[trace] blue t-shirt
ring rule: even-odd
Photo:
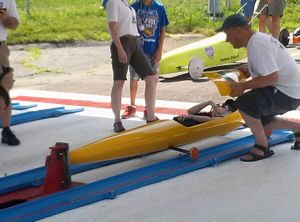
[[[142,3],[142,0],[138,0],[138,1],[132,4],[132,6],[135,10],[137,15],[138,27],[139,32],[143,40],[143,49],[145,53],[151,56],[155,53],[159,45],[160,33],[161,28],[168,25],[169,23],[166,13],[166,11],[162,3],[159,3],[154,0],[150,6],[147,6]]]

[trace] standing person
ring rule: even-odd
[[[246,18],[248,21],[249,23],[251,20],[253,15],[255,3],[255,0],[241,0],[240,2],[242,8],[243,6],[243,14]]]
[[[231,96],[236,97],[235,104],[237,108],[240,112],[246,124],[251,130],[255,139],[255,143],[250,153],[241,157],[241,161],[254,161],[263,159],[271,156],[275,153],[270,149],[267,138],[264,134],[265,130],[282,129],[289,129],[294,132],[296,139],[293,148],[300,149],[300,124],[299,120],[285,118],[276,116],[296,109],[300,104],[300,71],[296,63],[285,47],[279,41],[273,37],[260,32],[254,32],[245,17],[236,14],[230,16],[225,19],[222,26],[216,31],[224,31],[227,35],[227,42],[230,42],[234,48],[246,47],[248,55],[248,67],[243,67],[244,71],[250,78],[243,82],[233,83],[231,85],[232,92]]]
[[[158,70],[159,63],[161,59],[163,46],[165,38],[166,27],[169,23],[164,5],[153,0],[140,0],[131,5],[135,10],[137,14],[137,24],[138,30],[140,34],[142,47],[145,54],[153,69]],[[138,86],[139,76],[135,71],[130,65],[130,97],[131,105],[126,107],[124,113],[122,114],[122,118],[126,119],[136,114],[135,102]],[[144,117],[146,118],[148,112],[144,111]]]
[[[128,65],[131,65],[136,71],[141,78],[145,80],[146,84],[145,91],[145,96],[146,110],[148,115],[147,118],[147,123],[158,120],[154,113],[156,94],[156,87],[158,80],[155,70],[151,67],[140,45],[139,34],[137,28],[137,22],[135,10],[130,6],[127,0],[109,0],[104,5],[106,9],[108,21],[109,32],[112,38],[111,51],[113,75],[113,85],[111,93],[111,103],[113,112],[115,116],[115,121],[113,126],[115,132],[123,132],[125,129],[121,121],[120,112],[121,106],[122,92],[128,69]]]
[[[220,12],[220,0],[208,0],[208,13],[210,17],[214,17],[221,18],[225,15],[224,14],[223,12]]]
[[[283,15],[283,13],[285,6],[286,0],[257,0],[256,6],[255,7],[255,11],[256,13],[261,12],[258,16],[259,20],[259,31],[265,33],[267,27],[271,27],[270,28],[271,33],[274,38],[279,39],[280,31],[280,20]],[[268,7],[266,7],[261,11],[261,10],[267,3]]]
[[[12,68],[8,72],[8,68],[3,68],[3,70],[0,70],[0,79],[1,83],[0,88],[1,88],[0,99],[0,118],[1,116],[3,130],[2,131],[2,138],[1,142],[10,145],[18,145],[21,143],[18,139],[10,129],[11,113],[12,111],[9,96],[9,91],[12,85],[10,85],[12,80]],[[16,6],[15,0],[0,0],[0,61],[0,65],[5,67],[9,67],[9,58],[10,52],[7,46],[7,29],[15,30],[19,24],[19,19]]]

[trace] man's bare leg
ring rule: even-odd
[[[279,39],[280,31],[280,16],[272,16],[272,27],[271,32],[273,37],[277,39]]]
[[[133,79],[131,79],[130,82],[130,95],[131,105],[134,106],[135,106],[135,102],[138,88],[138,81]]]
[[[3,128],[5,127],[9,127],[10,125],[11,120],[11,116],[12,110],[11,105],[10,105],[2,111],[1,112],[0,116],[1,115],[2,124]]]
[[[268,16],[266,15],[259,15],[259,31],[265,33],[266,33],[267,22]]]
[[[262,124],[260,119],[257,119],[252,117],[241,111],[240,112],[246,124],[250,129],[255,139],[255,144],[260,145],[264,147],[268,147],[268,141],[265,135],[265,130]],[[263,151],[260,150],[254,147],[251,151],[251,152],[256,154],[262,156],[264,155]],[[253,157],[251,155],[247,154],[243,156],[242,155],[242,159],[252,159]]]
[[[111,93],[111,102],[112,110],[115,116],[115,122],[121,122],[120,112],[121,108],[121,104],[122,94],[123,86],[125,81],[123,80],[115,80],[113,83],[113,85]]]
[[[150,75],[145,77],[145,81],[146,85],[145,90],[145,99],[147,115],[147,121],[152,121],[156,119],[155,114],[155,110],[156,92],[156,88],[158,80],[158,76],[156,75]]]
[[[272,121],[264,126],[264,129],[267,130],[281,129],[285,129],[293,131],[295,133],[296,133],[300,132],[300,118],[296,119],[297,118],[279,117],[275,117]]]

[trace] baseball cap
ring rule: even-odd
[[[248,21],[247,20],[243,15],[239,14],[235,14],[228,16],[224,21],[221,27],[216,30],[216,32],[220,32],[223,31],[228,28],[233,27],[240,27],[249,25]]]

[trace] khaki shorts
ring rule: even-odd
[[[283,15],[284,7],[285,9],[286,0],[272,0],[271,4],[263,10],[260,14],[270,16],[278,16],[282,17]],[[255,6],[255,13],[258,14],[261,9],[266,5],[268,1],[266,0],[257,0]]]
[[[128,67],[129,65],[134,68],[134,69],[142,80],[143,79],[147,76],[150,75],[156,75],[156,72],[152,67],[143,51],[143,50],[140,45],[140,41],[138,37],[133,37],[121,36],[120,39],[122,45],[127,55],[128,60],[130,64],[123,64],[119,62],[119,59],[116,47],[114,43],[111,44],[111,56],[112,60],[113,78],[115,80],[127,80],[126,76],[127,76]]]
[[[6,66],[9,67],[10,65],[9,58],[10,52],[9,48],[5,45],[1,45],[3,46],[0,46],[0,65]]]

